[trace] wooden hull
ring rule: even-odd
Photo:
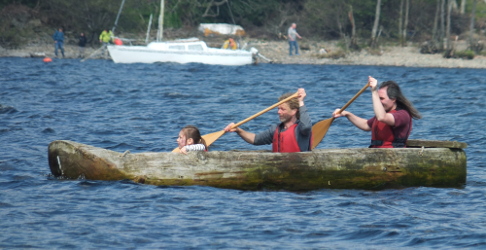
[[[464,143],[452,142],[447,144],[457,148],[423,148],[385,149],[353,148],[349,149],[323,149],[302,153],[279,153],[248,151],[228,151],[192,152],[187,155],[176,153],[121,153],[70,141],[53,141],[48,147],[48,159],[52,175],[72,179],[83,178],[95,180],[119,180],[128,179],[142,183],[156,185],[175,185],[179,186],[200,185],[243,190],[277,190],[300,191],[330,188],[337,189],[372,189],[399,188],[419,186],[444,187],[459,187],[466,183],[466,153],[459,147],[465,147]],[[412,141],[418,145],[427,144],[427,140],[422,144]]]

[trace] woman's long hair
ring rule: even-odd
[[[386,81],[381,84],[379,88],[381,89],[387,87],[387,94],[390,99],[396,99],[397,108],[406,110],[414,119],[421,119],[422,117],[420,113],[413,105],[402,93],[400,88],[396,82],[392,81]]]

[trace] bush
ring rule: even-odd
[[[315,56],[319,59],[327,58],[334,59],[344,58],[346,55],[346,54],[344,51],[340,50],[335,50],[337,51],[329,51],[325,52],[321,51]]]
[[[25,38],[23,30],[13,29],[8,29],[0,33],[0,46],[9,49],[17,49],[21,47],[26,44],[27,40]]]
[[[471,60],[475,57],[475,55],[474,51],[470,50],[464,50],[466,51],[461,51],[455,52],[454,58],[468,59]]]

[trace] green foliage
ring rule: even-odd
[[[225,2],[221,0],[165,0],[164,28],[188,28],[195,31],[200,23],[233,23],[242,25],[252,37],[270,37],[277,38],[279,33],[285,34],[289,25],[295,21],[298,25],[298,32],[302,37],[320,39],[350,39],[352,28],[348,14],[352,8],[355,23],[356,39],[369,39],[374,20],[377,0],[229,0]],[[21,38],[10,37],[22,34],[22,29],[10,24],[18,19],[5,18],[12,14],[8,6],[21,5],[32,10],[24,16],[27,20],[20,18],[20,22],[28,23],[32,19],[53,30],[58,27],[64,27],[67,34],[85,33],[94,41],[104,28],[111,29],[114,25],[122,0],[84,0],[80,1],[64,0],[0,0],[0,5],[4,18],[0,20],[1,36],[4,42],[9,41],[22,42]],[[126,0],[116,28],[115,35],[123,33],[145,34],[151,13],[153,16],[151,30],[157,29],[160,10],[160,0]],[[407,40],[423,41],[431,37],[438,0],[424,0],[416,1],[410,0],[410,9]],[[401,0],[382,0],[379,26],[380,32],[379,41],[398,40],[398,23]],[[466,15],[452,13],[452,35],[461,35],[469,30],[469,16],[473,0],[467,0]],[[476,23],[483,23],[486,14],[486,2],[477,0]]]
[[[346,56],[346,52],[340,49],[339,50],[333,51],[326,53],[320,53],[316,54],[316,58],[321,59],[325,58],[334,59],[345,58]]]
[[[459,51],[455,52],[454,57],[457,58],[467,59],[471,60],[474,59],[475,55],[474,51],[470,50],[466,50],[464,51]]]
[[[25,30],[14,28],[15,29],[10,29],[0,32],[0,46],[5,48],[12,49],[17,49],[19,48],[27,42],[26,37]]]
[[[4,8],[4,7],[9,5],[12,4],[22,5],[27,6],[31,8],[35,8],[40,0],[0,0],[0,9]]]
[[[477,1],[476,10],[476,14],[475,12],[476,18],[486,18],[486,2],[485,2],[482,0],[475,0]],[[466,5],[466,13],[471,13],[474,0],[467,0]]]

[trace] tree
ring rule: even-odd
[[[356,27],[354,19],[353,10],[352,4],[351,6],[350,4],[350,9],[348,13],[348,17],[350,21],[352,29],[351,34],[350,44],[349,47],[357,49],[358,47],[356,39]]]
[[[404,46],[406,42],[408,21],[410,7],[409,6],[409,0],[401,0],[400,4],[399,17],[399,25],[398,34],[400,42],[401,45]],[[405,10],[405,14],[403,13]]]
[[[474,47],[475,42],[473,37],[474,35],[474,30],[475,16],[476,12],[477,0],[474,0],[473,3],[471,13],[471,17],[469,31],[470,32],[469,37],[469,45],[471,48],[475,48]]]
[[[377,43],[377,34],[379,22],[381,10],[381,0],[377,0],[376,7],[375,16],[375,20],[373,26],[373,28],[371,34],[371,47],[376,47]]]
[[[439,47],[441,51],[444,49],[444,44],[445,28],[445,4],[447,0],[440,0],[440,22],[439,41]]]
[[[450,39],[451,32],[451,16],[452,6],[453,0],[447,0],[447,10],[446,29],[446,47],[447,51],[452,51]]]

